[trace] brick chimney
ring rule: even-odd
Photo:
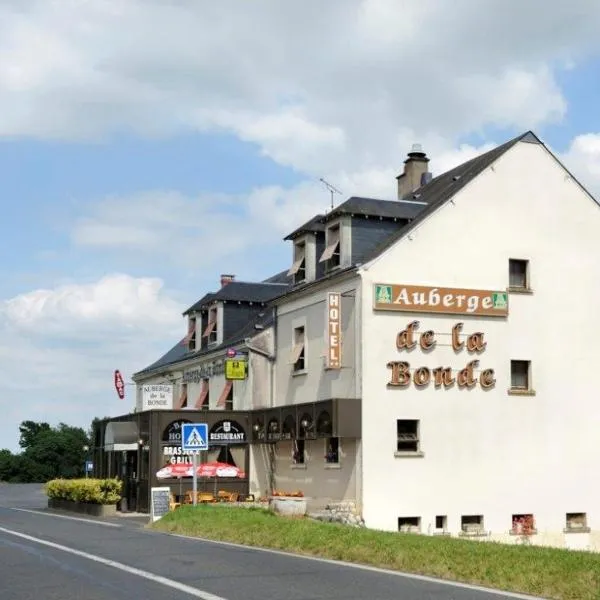
[[[221,274],[220,278],[221,288],[234,281],[235,279],[235,275],[231,274]]]
[[[428,167],[429,159],[423,151],[420,144],[413,144],[411,151],[408,153],[408,157],[404,162],[404,172],[397,177],[398,185],[398,198],[399,200],[414,192],[431,179],[431,175],[428,171]]]

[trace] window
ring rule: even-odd
[[[218,342],[218,330],[217,321],[218,313],[216,307],[210,309],[208,313],[208,323],[206,328],[202,336],[208,338],[208,343],[210,344]]]
[[[197,349],[196,344],[196,319],[190,316],[188,323],[188,329],[187,342],[189,351],[194,351]]]
[[[294,283],[298,284],[306,280],[306,246],[305,242],[300,242],[294,245],[294,263],[287,274],[294,277]]]
[[[219,409],[232,410],[233,404],[233,380],[226,380],[225,385],[217,402],[216,407]]]
[[[301,372],[305,371],[306,367],[305,334],[305,330],[304,326],[294,328],[293,333],[293,344],[291,362],[292,363],[294,372]]]
[[[325,457],[326,463],[331,464],[339,464],[339,438],[335,437],[326,439],[326,452]]]
[[[320,262],[326,262],[328,271],[340,265],[340,224],[328,228],[327,233],[327,246],[320,258]]]
[[[203,410],[209,410],[209,379],[205,377],[202,381],[202,386],[200,394],[196,403],[196,408]]]
[[[581,532],[585,532],[589,531],[587,524],[587,513],[566,513],[566,527],[565,531],[574,532],[578,531]]]
[[[445,515],[439,515],[435,517],[435,529],[438,531],[446,531],[447,529],[447,516]]]
[[[421,529],[421,517],[398,517],[398,531],[404,533],[420,533]]]
[[[397,420],[397,453],[418,452],[419,450],[419,421],[415,420]]]
[[[181,384],[180,389],[180,395],[179,399],[178,406],[179,409],[187,407],[187,384]]]
[[[233,385],[228,386],[228,392],[226,398],[225,396],[224,406],[225,410],[233,410]]]
[[[293,464],[300,465],[305,464],[305,440],[299,439],[293,441],[293,454],[292,458],[293,460]]]
[[[511,390],[522,391],[530,391],[530,377],[531,365],[530,361],[520,360],[511,360]]]
[[[512,528],[511,533],[518,535],[528,535],[536,533],[535,522],[533,514],[513,514],[512,517]]]
[[[514,290],[529,290],[529,261],[520,259],[509,259],[509,289]]]
[[[482,515],[465,515],[461,517],[461,529],[464,534],[479,534],[484,533],[484,524]]]

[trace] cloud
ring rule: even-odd
[[[258,145],[265,155],[314,176],[345,170],[354,173],[378,164],[390,168],[388,162],[409,144],[436,134],[450,140],[492,124],[524,129],[562,119],[567,105],[553,75],[558,68],[569,68],[598,49],[596,34],[600,21],[600,5],[594,0],[579,0],[566,4],[532,0],[525,5],[515,0],[495,1],[458,0],[450,4],[429,0],[413,3],[384,0],[309,0],[298,4],[264,0],[253,4],[191,0],[180,2],[101,0],[94,2],[44,2],[26,0],[0,7],[0,135],[66,139],[96,138],[125,130],[145,135],[168,135],[192,131],[227,131]]]
[[[0,332],[3,342],[0,346],[0,377],[3,383],[4,399],[0,439],[16,441],[17,423],[26,419],[46,420],[52,423],[62,421],[87,426],[95,416],[117,415],[131,411],[135,403],[133,386],[127,386],[125,401],[119,400],[113,386],[113,371],[120,368],[128,382],[134,372],[153,362],[183,335],[185,326],[181,313],[184,307],[164,287],[161,280],[150,278],[135,278],[122,274],[110,274],[94,282],[81,284],[73,283],[50,289],[35,290],[4,301],[0,306]]]
[[[567,150],[560,158],[565,161],[566,165],[581,182],[596,198],[600,200],[600,133],[587,133],[575,137]]]

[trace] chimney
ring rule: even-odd
[[[235,279],[235,275],[231,274],[221,274],[220,279],[221,284],[221,288],[234,281]]]
[[[411,151],[408,153],[408,157],[404,162],[404,172],[397,177],[398,185],[398,198],[399,200],[414,192],[423,185],[427,183],[431,180],[431,174],[427,171],[429,159],[423,151],[420,144],[413,144]]]

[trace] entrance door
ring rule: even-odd
[[[134,512],[137,510],[138,487],[138,472],[137,474],[138,451],[127,451],[123,452],[121,476],[123,483],[122,497],[126,500],[127,511]]]

